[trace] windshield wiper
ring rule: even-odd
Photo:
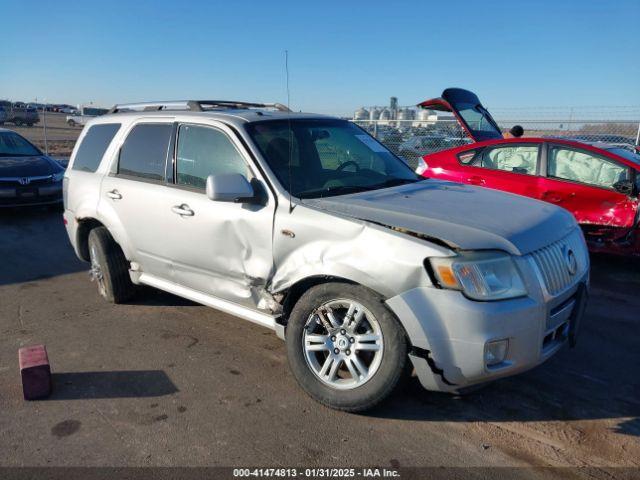
[[[402,185],[414,183],[425,179],[423,178],[408,179],[404,178],[393,178],[395,179],[390,179],[382,183],[374,185],[373,188],[377,189],[382,188],[387,188]]]
[[[345,194],[356,193],[369,190],[377,188],[374,186],[346,186],[339,186],[329,187],[324,189],[312,190],[299,193],[297,196],[301,198],[313,198],[317,197],[320,198],[328,196],[332,196]]]

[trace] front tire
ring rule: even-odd
[[[291,370],[301,387],[315,400],[334,409],[355,412],[370,409],[390,395],[402,377],[407,359],[407,344],[404,330],[379,295],[362,286],[344,283],[327,283],[313,287],[303,294],[294,307],[289,318],[286,336],[288,357]]]
[[[88,242],[92,280],[96,281],[99,294],[109,302],[117,304],[125,302],[133,296],[135,289],[128,272],[129,264],[121,249],[105,227],[96,227],[89,232]]]

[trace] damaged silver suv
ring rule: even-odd
[[[318,115],[293,113],[281,105],[218,101],[188,101],[121,105],[87,124],[79,139],[64,178],[65,225],[78,257],[89,262],[99,293],[112,303],[126,302],[139,284],[152,286],[270,328],[286,341],[291,371],[305,392],[329,407],[350,411],[366,410],[388,396],[404,374],[413,370],[425,388],[438,391],[456,391],[531,369],[557,352],[566,343],[574,343],[587,296],[589,261],[582,234],[570,212],[546,203],[487,189],[418,177],[405,163],[352,122]]]

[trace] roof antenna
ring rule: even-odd
[[[292,195],[291,191],[292,189],[292,164],[293,142],[293,134],[291,126],[290,107],[290,98],[289,79],[288,56],[288,50],[285,50],[285,63],[286,81],[287,103],[287,109],[290,111],[287,113],[288,121],[289,146],[288,159],[288,165],[289,187],[288,191],[289,195],[289,214],[291,214],[293,210]]]

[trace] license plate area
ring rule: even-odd
[[[576,304],[576,300],[575,296],[569,299],[559,306],[553,309],[548,316],[546,320],[545,331],[547,333],[551,330],[555,329],[560,325],[568,321],[574,309]]]
[[[22,188],[17,191],[17,196],[21,198],[30,198],[38,196],[38,192],[37,188]]]

